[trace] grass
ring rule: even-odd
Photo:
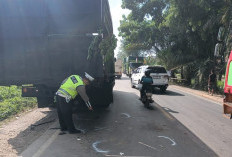
[[[29,109],[36,107],[37,103],[36,102],[36,98],[29,98],[21,97],[21,87],[13,86],[8,87],[4,87],[0,86],[0,121],[4,120],[12,116]]]

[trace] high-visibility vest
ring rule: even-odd
[[[71,76],[64,80],[61,85],[58,91],[59,92],[60,92],[65,95],[70,97],[70,95],[73,100],[78,94],[77,90],[75,89],[79,86],[84,85],[84,82],[83,82],[81,77],[77,75],[71,75]]]

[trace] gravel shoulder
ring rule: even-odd
[[[9,121],[6,121],[1,124],[0,131],[0,156],[3,157],[8,157],[8,156],[12,157],[17,156],[24,150],[34,141],[43,134],[56,119],[56,110],[47,108],[40,109],[36,108],[37,109],[30,110],[25,113],[20,114],[22,115],[17,115]]]

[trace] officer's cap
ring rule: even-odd
[[[95,80],[94,79],[92,76],[85,72],[85,78],[86,78],[91,81]]]

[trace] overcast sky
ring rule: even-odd
[[[122,4],[121,0],[109,0],[110,7],[112,19],[113,25],[114,33],[118,39],[117,47],[115,51],[115,56],[117,55],[120,44],[120,38],[118,38],[118,28],[120,25],[120,20],[122,19],[122,15],[124,14],[127,15],[129,14],[129,10],[122,9],[121,6],[121,2]]]

